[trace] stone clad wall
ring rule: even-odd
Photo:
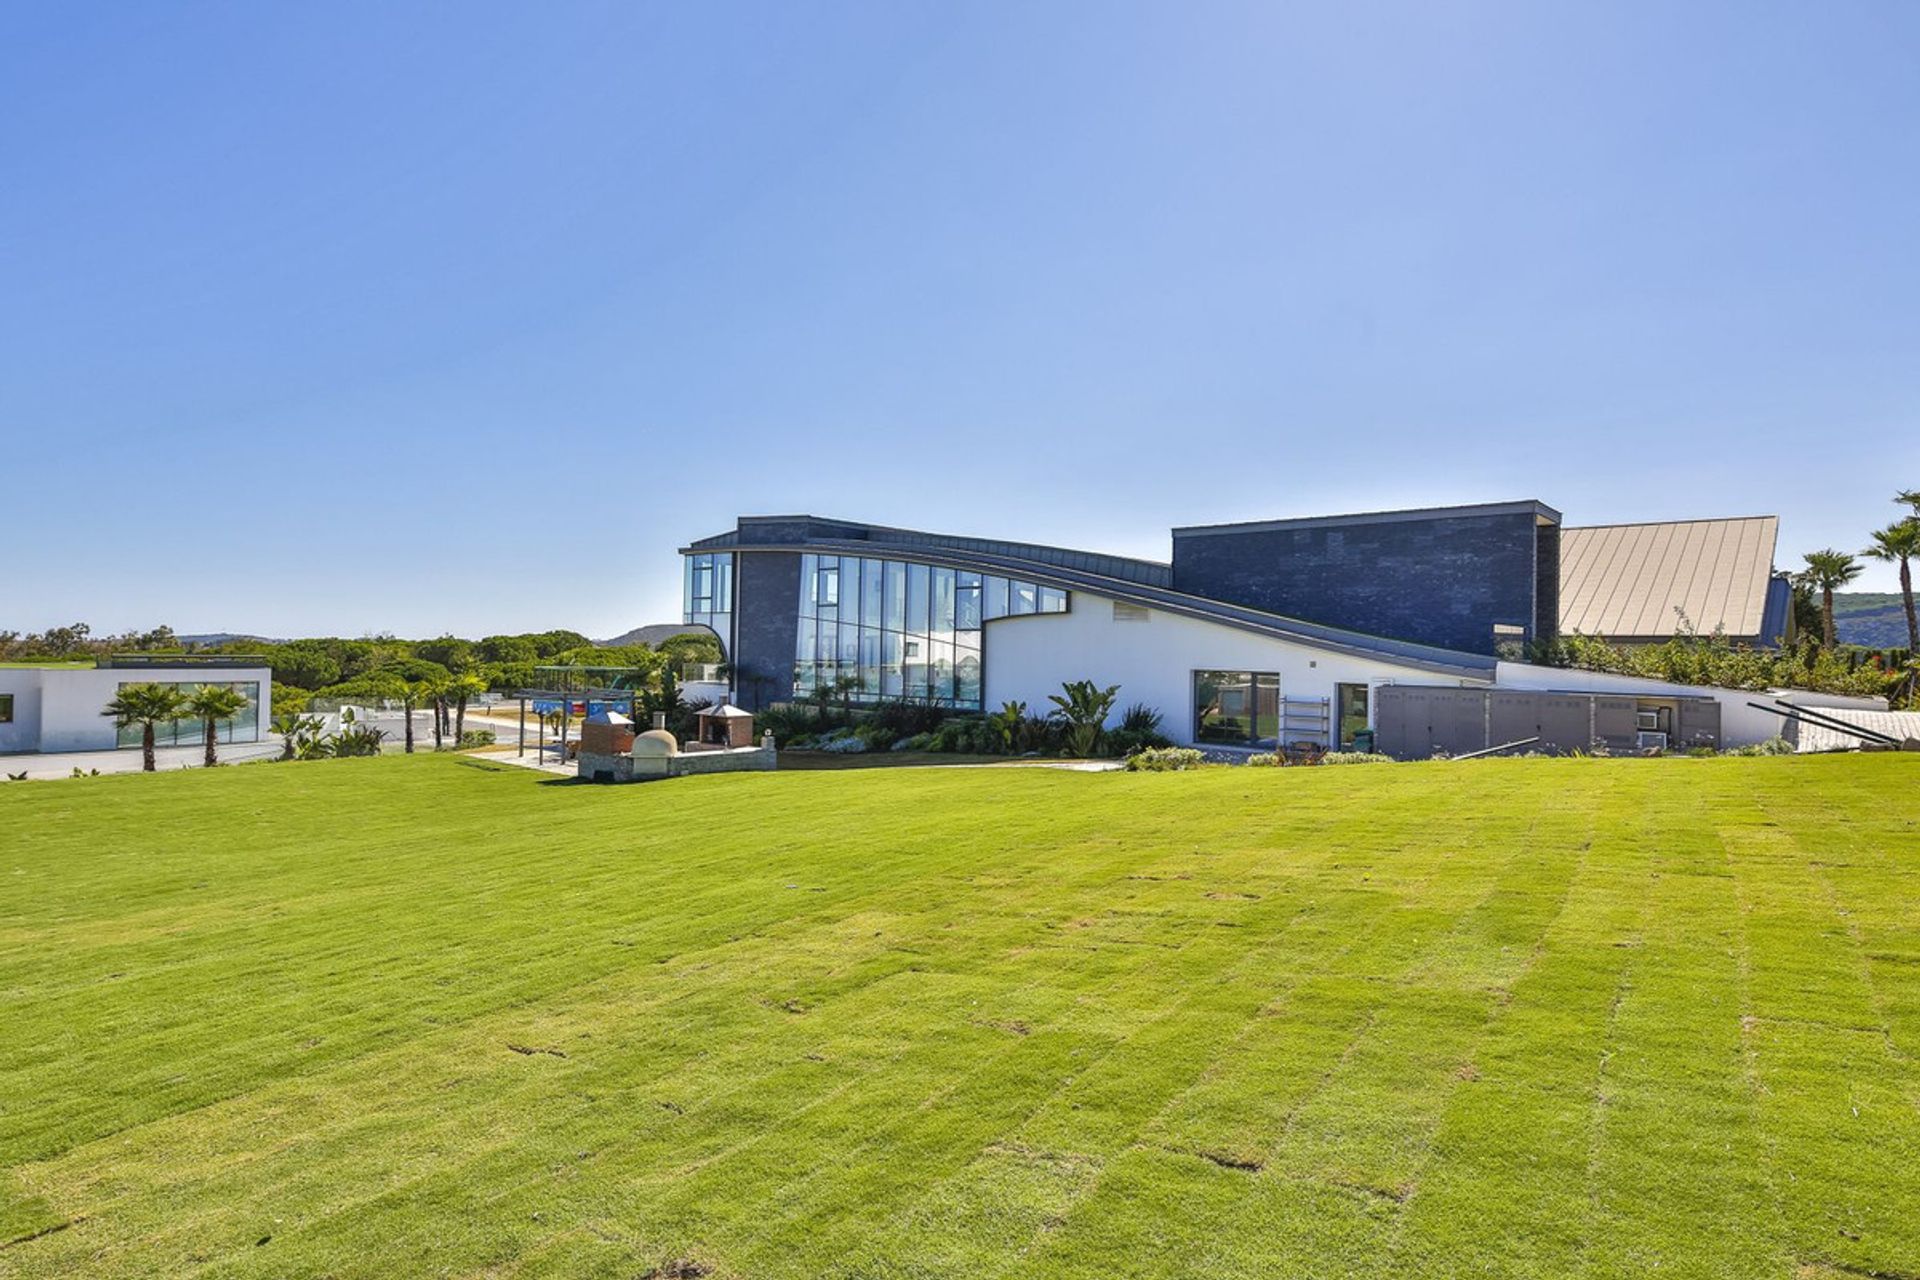
[[[1440,514],[1426,518],[1317,523],[1297,528],[1176,534],[1172,553],[1176,590],[1352,630],[1481,654],[1495,653],[1494,623],[1523,627],[1531,639],[1557,610],[1541,599],[1540,582],[1551,581],[1557,594],[1557,537],[1543,547],[1532,512]],[[1554,562],[1539,564],[1543,552]]]

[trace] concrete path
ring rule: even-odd
[[[34,753],[0,756],[0,774],[11,775],[26,772],[30,780],[68,778],[76,767],[85,772],[97,769],[101,774],[136,772],[142,769],[142,752],[136,747],[109,751]],[[217,755],[223,764],[278,758],[282,750],[279,740],[275,738],[256,743],[220,744]],[[159,770],[202,767],[204,747],[162,747],[156,750],[156,765]]]

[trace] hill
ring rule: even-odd
[[[1843,592],[1835,594],[1835,620],[1838,637],[1843,643],[1878,648],[1904,648],[1910,643],[1901,596],[1895,593]]]
[[[965,1277],[1658,1276],[1811,1278],[1920,1275],[1920,960],[1914,756],[1483,762],[1151,775],[986,767],[740,775],[625,788],[582,786],[458,756],[410,756],[0,786],[0,827],[9,832],[0,943],[7,1040],[0,1116],[0,1274],[11,1276]]]
[[[665,640],[678,635],[713,635],[711,628],[696,624],[668,624],[643,625],[614,638],[596,643],[606,647],[619,647],[640,644],[656,647]]]

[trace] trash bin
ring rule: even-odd
[[[1359,753],[1372,753],[1374,749],[1374,732],[1371,728],[1357,730],[1354,735],[1352,746],[1353,751]]]

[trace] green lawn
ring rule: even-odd
[[[744,775],[600,789],[452,757],[385,758],[4,786],[0,808],[0,1276],[460,1276],[969,1277],[1920,1276],[1920,756],[1691,761],[1512,761],[1174,775],[1080,774],[1037,769],[919,769]]]

